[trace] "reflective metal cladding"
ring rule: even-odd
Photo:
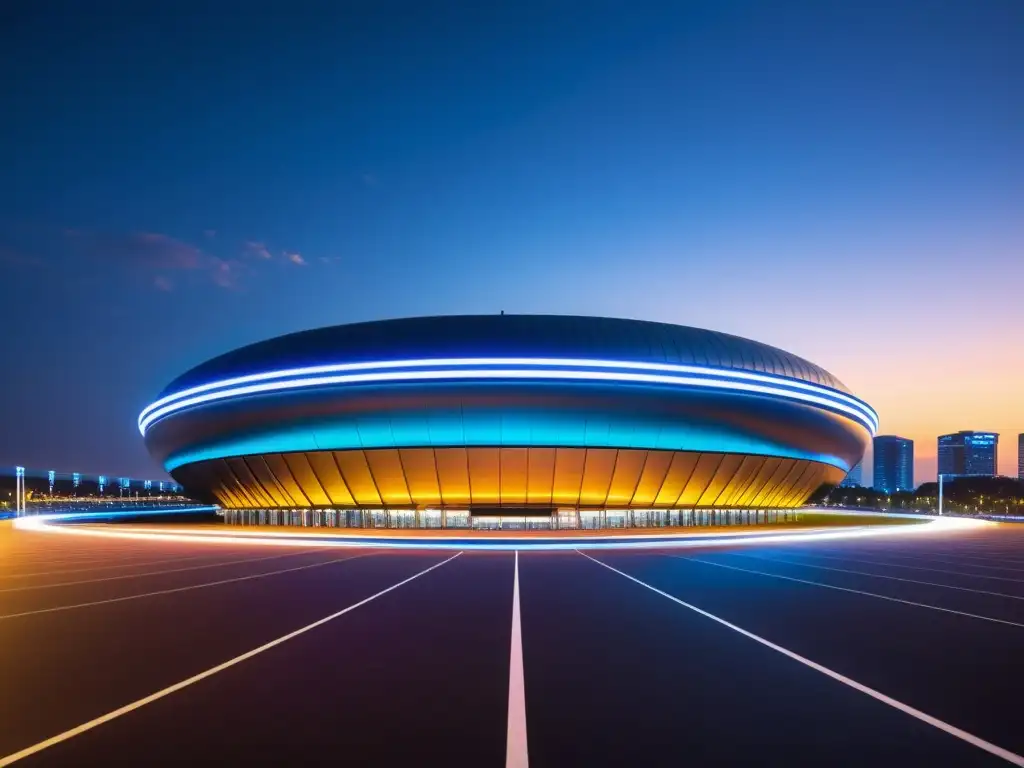
[[[800,505],[821,483],[838,483],[860,458],[878,423],[874,411],[826,371],[798,357],[760,343],[697,328],[609,318],[498,315],[415,318],[324,328],[272,339],[217,357],[180,377],[140,414],[139,426],[151,451],[189,492],[231,508],[313,507],[406,508],[415,507],[782,508]]]

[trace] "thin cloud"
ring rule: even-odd
[[[214,284],[226,289],[237,289],[239,286],[240,272],[240,264],[237,262],[231,262],[220,259],[216,259],[211,273]]]
[[[169,274],[194,274],[197,278],[206,279],[218,286],[225,288],[238,288],[240,274],[239,261],[228,261],[208,253],[196,246],[163,233],[147,232],[136,232],[125,235],[121,234],[92,233],[75,230],[66,232],[70,242],[83,250],[86,255],[129,270],[143,273],[148,281],[159,290],[172,290],[179,281],[171,278]]]
[[[265,260],[270,260],[273,256],[263,242],[249,241],[245,243],[244,248],[246,254]]]
[[[213,229],[206,229],[203,233],[207,239],[215,239],[217,235],[217,230]]]
[[[295,253],[291,253],[285,254],[288,261],[296,265],[305,266],[307,263],[300,253]]]

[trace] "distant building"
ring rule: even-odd
[[[858,462],[849,472],[840,484],[840,487],[859,487],[863,485],[863,481],[862,462]]]
[[[943,435],[938,438],[938,473],[947,477],[970,476],[995,476],[998,472],[998,434],[987,432],[962,431],[952,434]]]
[[[1018,479],[1024,481],[1024,432],[1018,435]]]
[[[914,463],[913,440],[891,435],[875,436],[873,443],[874,467],[873,484],[874,489],[889,494],[898,491],[914,491],[913,467]]]

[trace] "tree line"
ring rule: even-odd
[[[952,513],[1024,515],[1024,482],[1010,477],[962,477],[943,481],[943,511]],[[807,503],[817,505],[933,512],[938,510],[938,482],[923,483],[914,491],[902,491],[889,494],[867,487],[843,487],[823,485],[813,494]]]

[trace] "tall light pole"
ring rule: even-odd
[[[16,516],[19,517],[25,515],[25,467],[18,466],[16,469]]]

